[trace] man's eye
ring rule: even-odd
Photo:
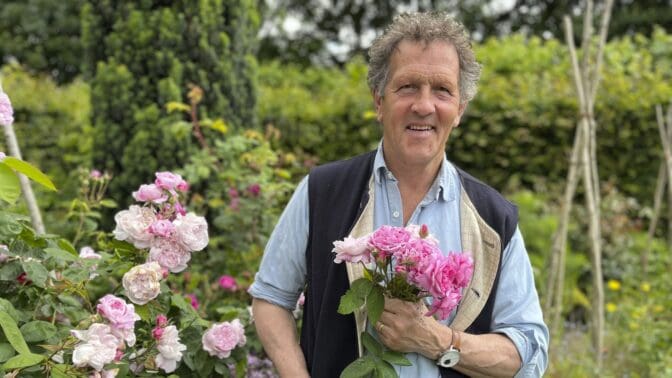
[[[397,92],[410,92],[414,90],[415,88],[416,87],[412,84],[405,84],[398,87]]]

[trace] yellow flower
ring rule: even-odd
[[[606,311],[610,313],[612,313],[616,311],[617,309],[617,305],[613,303],[610,302],[606,304]]]
[[[616,291],[620,290],[621,286],[621,285],[620,281],[611,279],[611,280],[608,281],[607,286],[610,290],[615,291]]]
[[[630,322],[629,325],[630,330],[635,330],[639,329],[639,323],[635,322]]]
[[[649,292],[651,288],[650,284],[647,282],[643,282],[640,286],[641,290],[644,292]]]

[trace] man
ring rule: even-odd
[[[499,376],[542,376],[547,364],[548,330],[543,321],[531,267],[517,223],[517,209],[495,191],[453,166],[445,157],[446,144],[453,128],[457,127],[468,103],[475,94],[480,70],[462,26],[444,13],[419,13],[400,15],[371,46],[368,80],[372,92],[378,119],[383,128],[383,138],[378,150],[349,160],[324,165],[315,169],[300,183],[271,236],[258,274],[250,290],[257,332],[267,352],[283,377],[336,376],[360,354],[358,331],[366,329],[391,349],[405,353],[413,366],[394,366],[402,377]],[[387,298],[380,322],[361,326],[359,318],[337,314],[339,300],[355,277],[351,267],[333,263],[332,243],[363,227],[371,231],[385,224],[391,225],[426,224],[439,242],[442,251],[467,251],[473,255],[475,263],[474,275],[458,308],[444,324],[424,315],[424,305]],[[296,326],[290,312],[304,287],[306,296],[300,346],[296,339]]]

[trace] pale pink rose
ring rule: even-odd
[[[126,292],[126,295],[130,301],[136,304],[141,305],[145,304],[159,295],[160,291],[160,281],[163,277],[162,268],[157,262],[148,262],[134,267],[124,274],[122,281],[123,286]]]
[[[428,226],[424,224],[420,225],[411,224],[405,227],[411,234],[412,238],[423,239],[434,244],[438,246],[439,242],[437,238],[431,234],[429,232]]]
[[[154,184],[142,184],[138,190],[133,192],[132,195],[135,200],[141,202],[152,202],[158,204],[168,201],[168,195],[160,188]]]
[[[95,169],[94,169],[90,171],[89,177],[92,179],[97,180],[102,178],[102,174],[99,170]]]
[[[237,290],[237,286],[236,279],[233,277],[229,275],[222,275],[219,279],[218,281],[221,288],[228,291],[233,291]]]
[[[211,356],[215,356],[221,359],[229,357],[232,350],[238,346],[243,346],[246,342],[246,338],[244,328],[238,319],[229,322],[217,323],[205,332],[202,338],[203,349],[208,352]]]
[[[185,249],[174,238],[156,238],[152,243],[148,259],[149,262],[157,262],[162,267],[174,273],[180,272],[187,268],[189,262],[191,257],[191,253]]]
[[[377,249],[378,253],[377,259],[381,261],[405,247],[405,244],[410,240],[411,236],[410,232],[405,229],[386,225],[382,226],[372,234],[369,240],[369,245]]]
[[[75,346],[72,357],[73,364],[77,367],[83,367],[87,365],[98,371],[102,370],[105,364],[111,363],[115,359],[117,348],[121,342],[112,332],[111,327],[105,324],[97,323],[93,323],[87,331],[76,330],[72,330],[71,334],[82,341]]]
[[[176,228],[176,237],[180,244],[187,250],[192,252],[201,250],[206,247],[209,241],[208,232],[208,225],[204,217],[198,216],[192,213],[189,213],[184,216],[178,215],[175,221],[173,222]]]
[[[177,368],[177,363],[181,360],[183,352],[187,349],[185,345],[180,342],[178,331],[174,325],[171,325],[164,328],[161,336],[158,342],[157,348],[159,353],[156,357],[155,361],[158,367],[168,373],[172,372]]]
[[[101,372],[96,371],[89,374],[89,378],[115,378],[120,370],[117,368],[114,369],[106,370],[99,371]]]
[[[100,259],[103,257],[99,254],[97,254],[93,248],[89,246],[85,246],[80,249],[79,253],[79,257],[85,259]]]
[[[297,306],[303,306],[305,302],[305,294],[306,293],[302,292],[299,297],[297,301]]]
[[[167,238],[174,234],[175,230],[175,227],[171,221],[166,219],[161,219],[156,221],[149,226],[148,231],[151,234],[165,238]]]
[[[10,256],[9,255],[2,252],[1,251],[5,251],[9,252],[9,250],[7,246],[3,244],[0,244],[0,259],[0,263],[3,263],[8,260]]]
[[[116,239],[128,241],[136,247],[141,249],[150,247],[151,242],[154,236],[148,232],[149,226],[157,220],[156,215],[152,209],[148,207],[143,207],[136,205],[131,205],[128,210],[122,210],[115,215],[116,228],[112,231]]]
[[[135,321],[140,320],[140,316],[135,313],[133,304],[128,304],[122,299],[111,294],[108,294],[101,298],[100,298],[97,307],[98,313],[111,323],[110,324],[113,328],[130,330],[134,329]]]
[[[156,178],[154,182],[158,188],[163,189],[170,191],[177,190],[179,185],[182,189],[187,185],[180,175],[170,172],[156,172],[155,174]]]
[[[0,125],[7,126],[12,125],[14,121],[12,104],[7,94],[0,89]]]
[[[355,238],[349,236],[341,241],[339,240],[333,242],[334,248],[331,250],[337,255],[334,259],[334,263],[340,263],[344,261],[355,263],[360,262],[367,263],[371,262],[372,258],[369,246],[369,237],[367,236]]]
[[[2,161],[6,156],[6,154],[5,153],[0,151],[0,161]]]

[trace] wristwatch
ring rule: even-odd
[[[457,330],[452,330],[451,344],[448,350],[444,351],[439,357],[437,361],[437,365],[441,367],[448,368],[455,366],[459,362],[460,358],[460,334]]]

